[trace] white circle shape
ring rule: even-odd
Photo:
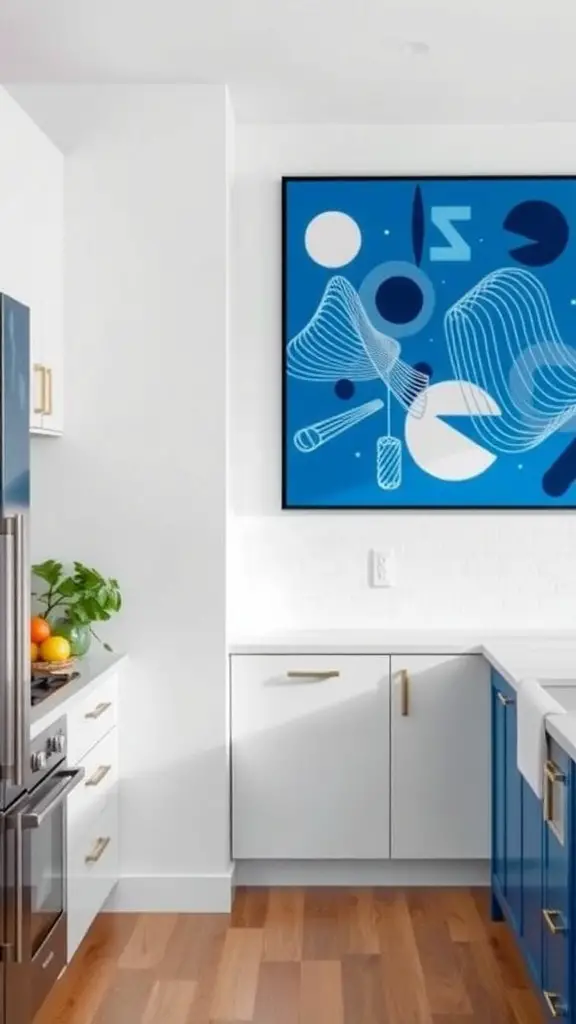
[[[487,392],[471,382],[456,380],[447,380],[431,386],[425,391],[426,401],[424,414],[419,418],[410,414],[406,417],[405,438],[408,449],[413,459],[422,470],[439,480],[454,482],[467,480],[481,475],[496,461],[496,455],[461,433],[456,427],[445,422],[441,416],[461,416],[469,421],[471,408],[477,416],[497,416],[502,414],[499,406]]]
[[[362,237],[360,229],[356,221],[349,215],[340,211],[326,211],[314,217],[308,224],[305,234],[305,246],[309,256],[315,262],[327,268],[334,268],[343,266],[351,262],[359,252],[362,242]]]

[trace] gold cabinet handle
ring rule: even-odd
[[[515,698],[507,696],[500,691],[497,691],[497,695],[498,699],[503,706],[506,707],[515,703]]]
[[[111,841],[111,837],[101,837],[96,840],[95,845],[90,853],[86,855],[85,860],[86,864],[96,863],[101,858]]]
[[[85,781],[85,785],[94,787],[98,786],[111,770],[112,766],[110,765],[101,765],[88,780]]]
[[[410,679],[408,671],[404,669],[400,672],[401,680],[401,716],[406,717],[410,715]]]
[[[90,712],[88,712],[85,716],[86,719],[97,719],[103,715],[106,711],[112,707],[112,702],[103,702],[98,704],[94,710]]]
[[[543,991],[543,995],[551,1017],[554,1019],[560,1018],[565,1016],[565,1006],[563,1005],[561,996],[555,992]]]
[[[566,930],[566,926],[560,911],[556,910],[543,909],[542,912],[543,917],[550,932],[554,935],[565,932]]]
[[[46,374],[46,368],[41,364],[34,363],[33,368],[33,372],[35,378],[38,374],[40,377],[40,405],[34,404],[33,410],[35,414],[42,414],[45,410]],[[36,396],[36,385],[33,392]]]
[[[336,670],[316,671],[310,671],[292,670],[287,672],[287,677],[297,679],[309,679],[313,681],[323,681],[334,678],[338,678],[340,676],[340,672]]]
[[[549,760],[545,765],[545,770],[546,778],[552,783],[566,783],[566,775],[555,763]]]
[[[52,368],[44,368],[43,408],[43,413],[46,415],[52,415],[53,411],[53,387]]]

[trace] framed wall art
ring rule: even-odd
[[[576,507],[576,177],[292,177],[283,179],[283,507],[296,509],[477,508],[551,509]]]

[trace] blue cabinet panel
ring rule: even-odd
[[[571,944],[570,927],[571,918],[570,869],[571,794],[572,766],[569,757],[552,740],[549,745],[549,763],[550,771],[547,783],[546,814],[547,820],[544,827],[544,877],[543,950],[543,987],[558,1009],[562,1008],[564,1017],[568,1017],[571,998],[570,948]]]
[[[517,767],[516,739],[517,735],[517,716],[514,689],[494,670],[492,676],[492,735],[493,820],[492,863],[493,889],[502,909],[518,934],[522,935],[522,778]]]
[[[524,950],[532,977],[538,986],[542,987],[543,899],[543,845],[544,839],[543,826],[542,803],[526,781],[522,779],[522,919]]]
[[[514,695],[513,702],[506,706],[506,850],[506,884],[505,891],[512,922],[519,936],[522,933],[522,777],[517,766],[517,713]]]
[[[501,691],[498,685],[498,678],[493,672],[492,687],[492,859],[492,875],[500,891],[504,896],[506,887],[506,872],[505,868],[506,852],[506,705],[498,698]]]

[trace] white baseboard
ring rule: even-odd
[[[326,861],[236,861],[235,885],[270,886],[484,886],[489,884],[490,866],[488,861]]]
[[[229,872],[215,875],[151,876],[122,876],[104,908],[105,912],[156,912],[179,913],[229,913],[232,905],[234,873],[232,867]]]

